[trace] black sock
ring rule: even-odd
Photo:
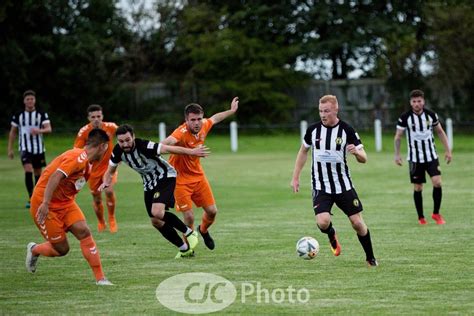
[[[170,212],[165,211],[164,214],[163,218],[162,220],[167,224],[175,228],[184,234],[187,232],[188,227],[174,214]]]
[[[33,190],[34,185],[33,182],[33,173],[31,172],[25,172],[25,183],[28,193],[29,197],[31,198]]]
[[[442,198],[442,188],[440,187],[433,187],[433,195],[432,193],[434,205],[434,209],[433,213],[435,214],[439,214],[440,207]]]
[[[181,247],[184,243],[182,239],[178,234],[175,229],[166,223],[160,228],[157,228],[164,238],[166,239],[177,247]]]
[[[337,245],[335,237],[335,230],[332,225],[332,223],[331,221],[329,225],[326,229],[322,229],[318,224],[318,226],[321,232],[327,234],[332,247],[335,248],[337,247]]]
[[[367,234],[364,236],[357,235],[360,242],[365,252],[366,256],[366,260],[368,260],[375,259],[372,246],[370,234],[369,230],[367,230]]]
[[[33,176],[35,177],[35,185],[38,183],[40,176],[41,175],[37,175]]]
[[[424,218],[423,211],[423,204],[422,191],[414,191],[414,193],[413,195],[417,213],[418,213],[418,218]]]

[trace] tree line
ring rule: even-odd
[[[11,115],[22,108],[22,92],[28,88],[37,91],[38,105],[54,118],[53,124],[61,126],[84,120],[86,106],[95,102],[103,105],[108,118],[120,121],[125,117],[131,120],[149,120],[159,116],[170,118],[180,117],[183,106],[191,101],[203,103],[209,112],[225,109],[233,96],[240,95],[242,105],[236,120],[249,123],[267,124],[291,121],[296,102],[287,91],[305,85],[312,79],[384,78],[393,104],[402,107],[406,105],[408,91],[414,88],[426,89],[429,100],[437,106],[461,109],[468,115],[462,118],[473,121],[472,106],[474,99],[474,4],[469,0],[447,1],[327,1],[305,0],[267,1],[263,0],[189,1],[155,0],[151,9],[138,0],[72,0],[64,1],[42,0],[4,0],[0,6],[0,111],[4,128],[8,129]],[[136,87],[145,82],[164,82],[171,93],[133,107],[130,103],[136,103]],[[438,99],[449,100],[446,104],[439,104]]]

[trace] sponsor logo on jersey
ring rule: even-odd
[[[83,152],[79,155],[77,159],[79,163],[83,163],[87,158],[87,154],[85,151]]]

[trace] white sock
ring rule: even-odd
[[[187,229],[185,233],[186,236],[189,236],[193,231],[191,228],[187,227]]]
[[[179,247],[179,250],[182,251],[186,251],[190,248],[189,247],[187,243],[183,243],[183,245]]]

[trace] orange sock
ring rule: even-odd
[[[104,274],[102,268],[99,252],[95,242],[91,235],[81,240],[80,241],[80,246],[84,257],[88,262],[94,274],[97,281],[104,278]]]
[[[114,218],[115,212],[115,204],[116,200],[115,197],[115,193],[114,193],[110,196],[106,194],[106,204],[107,204],[109,220],[111,219],[109,218]]]
[[[55,257],[60,256],[59,252],[58,252],[55,250],[50,242],[43,242],[45,243],[38,244],[33,248],[32,253],[35,256],[39,255],[49,257]]]
[[[207,233],[209,227],[214,223],[215,219],[215,215],[211,218],[205,211],[203,214],[201,223],[200,228],[201,232],[206,233]]]
[[[100,223],[104,223],[105,222],[104,217],[104,210],[101,199],[100,202],[101,203],[95,203],[97,202],[93,201],[93,208]]]

